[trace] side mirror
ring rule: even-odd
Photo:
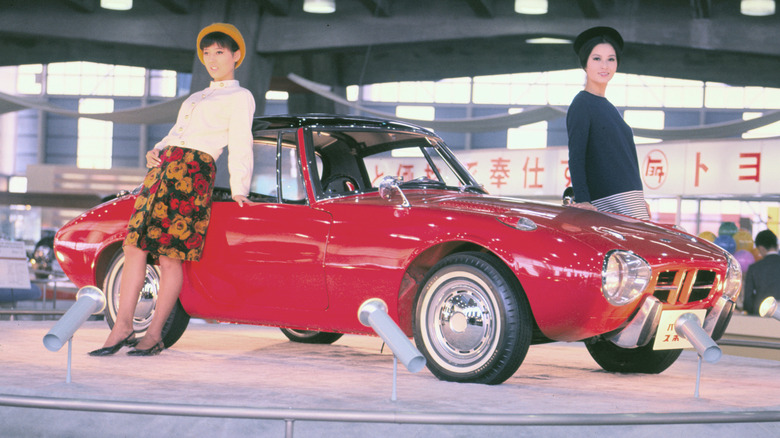
[[[402,181],[402,177],[392,176],[385,176],[380,180],[379,189],[379,194],[381,198],[389,202],[391,201],[393,197],[397,194],[401,196],[403,200],[402,205],[404,207],[410,207],[411,205],[403,192],[399,186]]]

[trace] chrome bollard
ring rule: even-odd
[[[780,308],[778,305],[777,300],[773,297],[769,297],[763,300],[759,308],[759,315],[762,317],[772,318],[780,320]]]
[[[722,352],[720,348],[701,326],[701,323],[698,317],[692,313],[684,313],[675,321],[675,331],[689,341],[702,359],[710,363],[715,363],[721,358]]]
[[[56,352],[72,337],[75,332],[92,314],[100,312],[104,309],[106,302],[104,294],[99,288],[92,286],[85,286],[80,289],[76,296],[76,301],[43,338],[44,345],[48,350]]]
[[[387,306],[381,299],[373,298],[364,302],[360,307],[358,311],[358,319],[365,326],[370,326],[379,335],[408,370],[413,373],[420,371],[425,366],[426,360],[398,326],[387,314]]]

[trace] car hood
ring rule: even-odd
[[[652,264],[673,260],[679,262],[687,260],[710,261],[721,264],[726,258],[725,251],[716,245],[668,225],[654,223],[616,214],[600,212],[549,203],[488,195],[420,190],[404,192],[413,209],[420,208],[447,211],[448,215],[481,215],[491,220],[497,220],[511,226],[517,223],[532,224],[535,232],[545,232],[566,236],[567,240],[574,239],[602,253],[615,249],[627,249],[637,251]],[[386,205],[392,203],[378,197],[344,200],[350,203],[377,203]]]
[[[701,261],[706,260],[721,263],[725,260],[725,251],[716,245],[687,233],[670,225],[659,224],[623,215],[593,211],[575,207],[481,195],[465,198],[429,200],[429,204],[460,211],[475,212],[494,215],[498,217],[525,218],[531,221],[539,228],[569,235],[601,252],[613,249],[625,249],[636,250],[652,264],[673,259],[680,261],[695,259]]]

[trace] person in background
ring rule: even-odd
[[[88,353],[93,356],[113,355],[124,346],[136,347],[127,354],[135,356],[158,355],[164,348],[162,330],[178,298],[183,282],[183,261],[198,261],[201,255],[211,212],[211,199],[216,171],[215,163],[224,148],[228,147],[228,165],[232,198],[241,208],[247,203],[253,167],[252,133],[251,129],[255,106],[252,92],[239,86],[234,74],[247,52],[243,38],[235,26],[225,23],[214,23],[200,31],[196,45],[199,57],[212,79],[209,87],[190,96],[181,106],[176,123],[171,130],[146,156],[148,171],[128,224],[128,233],[123,245],[125,260],[121,278],[119,304],[117,318],[103,347]],[[135,338],[133,318],[140,291],[144,284],[148,256],[157,260],[161,270],[159,291],[154,315],[144,337],[139,341]]]
[[[762,258],[750,265],[744,277],[743,298],[743,309],[749,314],[757,316],[760,303],[769,296],[780,299],[780,255],[778,255],[778,245],[777,236],[770,230],[763,230],[756,235],[755,245]]]
[[[636,149],[631,128],[626,124],[618,111],[605,97],[607,85],[616,72],[622,55],[623,39],[615,29],[608,27],[594,27],[583,32],[576,38],[573,47],[586,74],[585,88],[576,95],[569,108],[566,119],[568,136],[569,166],[574,194],[574,206],[584,208],[627,215],[646,220],[650,219],[648,208],[644,196]]]

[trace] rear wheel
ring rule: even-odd
[[[315,344],[331,344],[341,338],[344,334],[338,333],[322,332],[316,331],[281,328],[282,333],[291,341],[300,343]]]
[[[145,280],[134,314],[133,325],[134,330],[137,335],[144,335],[154,315],[159,288],[160,272],[159,267],[155,265],[147,265]],[[125,259],[123,251],[119,249],[113,258],[103,283],[103,290],[106,295],[106,307],[104,313],[109,326],[113,327],[116,320],[119,303],[121,276]],[[174,344],[182,336],[188,325],[190,317],[184,310],[179,301],[177,301],[163,328],[162,335],[164,345],[167,349]]]
[[[496,258],[482,253],[469,252],[451,255],[440,261],[426,277],[416,300],[414,316],[414,336],[416,344],[426,358],[428,368],[438,378],[448,381],[499,384],[513,375],[524,359],[531,341],[532,326],[531,311],[524,294],[512,276],[512,272]]]
[[[653,343],[652,339],[646,346],[631,349],[620,347],[607,339],[600,339],[593,341],[586,341],[586,347],[591,356],[604,370],[612,372],[629,373],[659,374],[673,364],[680,355],[683,350],[653,350]]]

